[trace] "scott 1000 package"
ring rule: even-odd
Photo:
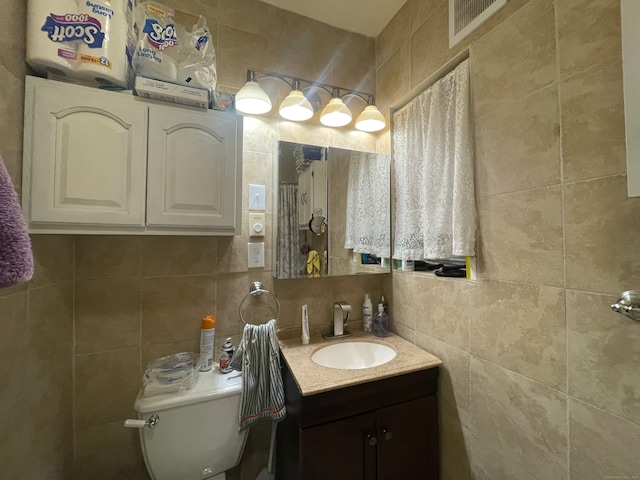
[[[214,91],[216,83],[215,49],[205,20],[201,15],[198,22],[190,31],[175,22],[173,10],[157,2],[148,1],[140,4],[135,8],[134,23],[134,30],[136,37],[136,46],[132,62],[135,75]]]

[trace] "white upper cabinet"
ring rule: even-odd
[[[240,232],[242,125],[242,116],[217,111],[201,112],[183,107],[169,107],[137,98],[127,93],[110,92],[27,76],[26,88],[23,193],[23,210],[32,233],[58,233],[234,235]]]
[[[238,134],[238,123],[235,116],[214,111],[206,114],[160,107],[150,109],[149,116],[148,199],[147,226],[224,227],[234,224],[235,216],[236,189],[228,187],[235,185],[240,174],[239,163],[226,161],[236,157]]]

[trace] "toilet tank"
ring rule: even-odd
[[[134,405],[139,414],[139,418],[146,420],[154,414],[158,416],[158,424],[153,428],[144,428],[140,430],[140,438],[147,469],[153,480],[193,480],[206,479],[232,468],[240,462],[246,438],[246,430],[240,433],[238,424],[242,378],[240,372],[233,372],[225,375],[218,372],[217,365],[210,371],[199,373],[196,386],[187,393],[177,392],[144,398],[141,391]]]

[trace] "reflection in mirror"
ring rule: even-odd
[[[390,193],[389,156],[280,141],[276,174],[278,187],[275,265],[276,278],[308,278],[312,277],[375,273],[386,273],[390,271]]]

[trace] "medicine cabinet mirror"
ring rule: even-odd
[[[361,152],[336,148],[280,141],[278,145],[278,160],[275,164],[276,194],[276,245],[274,249],[274,276],[280,279],[386,273],[390,272],[390,159],[388,155]]]

